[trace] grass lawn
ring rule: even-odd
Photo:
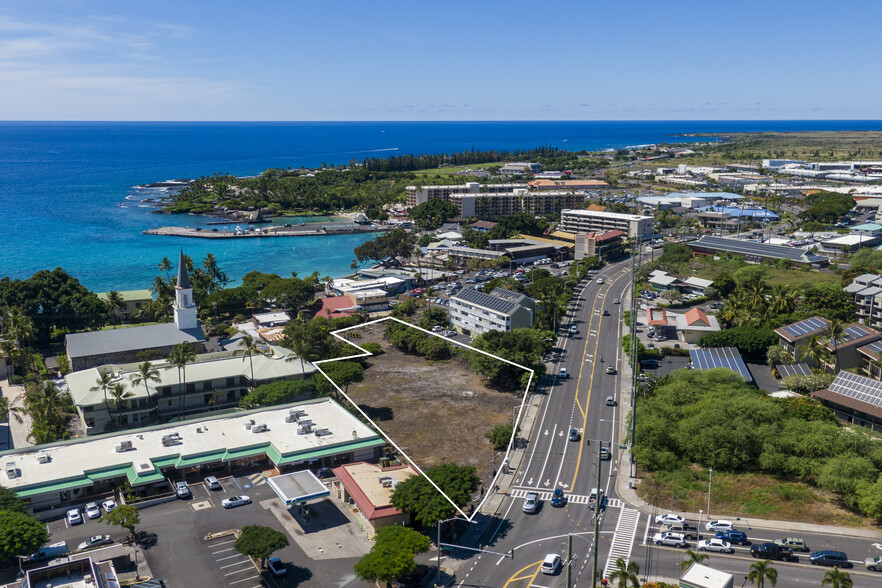
[[[756,474],[731,474],[714,472],[711,494],[711,513],[713,517],[740,518],[749,520],[753,517],[774,520],[798,521],[817,524],[879,529],[879,525],[875,520],[863,517],[841,507],[834,496],[803,483],[783,481],[768,475]],[[696,512],[707,509],[708,471],[697,466],[687,470],[669,473],[646,474],[637,488],[639,496],[647,502],[656,505],[661,512],[674,511]]]
[[[468,169],[472,169],[485,168],[491,165],[502,166],[502,162],[487,162],[485,163],[477,163],[461,166],[457,166],[419,170],[412,172],[418,175],[455,175],[459,172]]]
[[[820,271],[789,268],[782,268],[766,265],[766,281],[770,286],[785,285],[796,287],[809,283],[841,283],[841,276],[833,272]],[[719,273],[727,272],[733,275],[739,268],[751,265],[737,259],[724,259],[716,260],[707,256],[700,256],[679,265],[678,274],[684,276],[695,276],[700,278],[714,280]]]

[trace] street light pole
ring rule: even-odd
[[[710,509],[711,501],[711,496],[712,474],[712,468],[709,468],[709,476],[708,493],[707,512],[710,521],[711,511],[711,507]]]

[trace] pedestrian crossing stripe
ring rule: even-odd
[[[268,483],[267,480],[262,473],[256,473],[247,476],[252,486],[256,486]]]
[[[603,578],[609,578],[611,573],[616,569],[616,561],[621,558],[627,565],[632,551],[633,544],[640,518],[640,512],[636,510],[627,508],[622,508],[617,524],[613,540],[610,549],[607,562],[603,574]]]
[[[525,498],[529,492],[535,492],[538,496],[540,500],[550,501],[552,497],[552,492],[545,491],[529,490],[518,488],[510,490],[508,495],[514,498]],[[589,495],[564,494],[568,504],[582,504],[587,505],[589,502]],[[622,500],[616,498],[608,499],[606,503],[607,508],[622,508],[623,504]]]

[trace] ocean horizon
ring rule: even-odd
[[[39,270],[62,267],[93,291],[148,289],[162,256],[174,260],[180,247],[198,263],[210,251],[234,283],[250,270],[290,275],[293,270],[302,276],[317,271],[322,275],[340,276],[351,273],[352,248],[372,238],[371,234],[217,241],[145,235],[141,231],[160,225],[204,226],[207,217],[188,215],[155,215],[143,199],[154,196],[134,187],[153,182],[221,173],[252,176],[269,168],[308,167],[393,155],[455,152],[472,149],[512,150],[551,145],[572,151],[606,149],[657,143],[695,142],[688,134],[778,131],[882,131],[882,120],[841,120],[691,121],[554,121],[298,122],[0,121],[0,208],[3,212],[0,234],[0,276],[23,280]]]

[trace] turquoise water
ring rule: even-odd
[[[207,218],[188,215],[153,215],[135,186],[169,179],[192,178],[217,172],[244,175],[257,174],[270,167],[297,167],[408,153],[440,153],[472,149],[512,149],[551,145],[572,150],[597,149],[682,140],[676,134],[776,130],[882,130],[881,121],[635,121],[623,122],[554,122],[352,123],[142,123],[0,122],[0,277],[25,278],[41,269],[61,266],[92,290],[147,288],[158,271],[157,264],[164,255],[174,260],[180,246],[197,261],[210,251],[218,258],[221,267],[234,281],[253,269],[287,276],[293,271],[336,276],[349,274],[353,248],[374,236],[370,234],[219,241],[143,235],[141,231],[158,225],[203,226]]]

